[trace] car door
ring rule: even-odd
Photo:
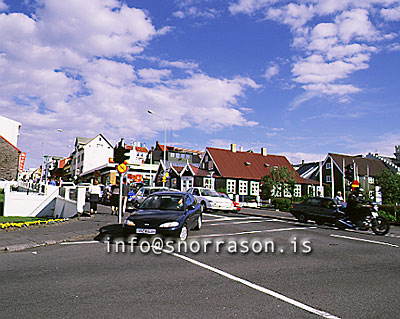
[[[195,201],[194,197],[190,194],[187,194],[185,197],[185,207],[187,216],[186,219],[188,226],[189,229],[193,228],[197,225],[195,225],[197,219],[197,215],[195,211],[192,206],[195,202]]]
[[[321,206],[321,200],[318,198],[310,198],[308,202],[309,205],[307,210],[309,211],[308,216],[312,219],[318,218],[320,214]]]
[[[336,204],[332,199],[327,198],[321,200],[321,213],[324,219],[325,220],[329,220],[335,218]]]

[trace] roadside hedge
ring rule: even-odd
[[[291,200],[288,198],[273,198],[272,201],[272,205],[277,209],[281,211],[289,211],[291,204]]]

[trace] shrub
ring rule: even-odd
[[[277,209],[281,211],[289,211],[291,204],[291,200],[288,198],[273,198],[272,201],[272,205]]]
[[[399,211],[400,213],[400,206],[390,205],[379,205],[379,210],[381,210],[392,214],[393,216],[397,210],[398,213]]]
[[[382,210],[382,212],[380,209],[379,214],[380,216],[385,218],[386,219],[391,222],[395,222],[396,220],[396,217],[390,213],[387,212]],[[399,221],[399,217],[397,220],[398,221]]]

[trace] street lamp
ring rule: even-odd
[[[158,117],[163,121],[164,127],[164,177],[166,174],[166,168],[167,170],[166,163],[166,147],[167,149],[166,142],[166,123],[163,117],[162,117],[153,111],[149,109],[148,112],[149,113],[154,115]],[[163,186],[165,186],[165,181],[163,181]]]

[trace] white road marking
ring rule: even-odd
[[[292,228],[285,228],[275,229],[261,230],[247,231],[234,233],[216,234],[201,235],[195,236],[190,236],[190,238],[198,238],[215,237],[234,236],[249,234],[260,233],[271,232],[290,231],[295,230],[299,230],[314,229],[318,227],[294,227]]]
[[[324,318],[331,319],[341,319],[336,316],[321,310],[317,309],[285,296],[279,293],[258,285],[246,280],[228,273],[216,268],[195,260],[186,256],[168,251],[163,249],[164,252],[172,255],[179,258],[213,272],[251,288],[263,293],[269,295],[294,306]]]
[[[92,241],[83,241],[69,242],[65,242],[59,243],[62,245],[73,245],[88,244],[101,243],[98,241],[94,241],[94,240]]]
[[[266,222],[277,221],[273,219],[266,219],[264,220],[253,220],[243,221],[227,223],[222,223],[208,224],[204,226],[218,226],[223,225],[221,226],[228,225],[247,224],[250,223],[261,223]]]
[[[229,217],[223,216],[225,217],[220,217],[217,219],[202,220],[204,221],[202,222],[216,222],[223,221],[240,220],[257,220],[266,219],[268,218],[258,217]],[[204,217],[204,214],[203,215]]]
[[[397,248],[399,248],[399,246],[394,244],[378,241],[369,240],[360,238],[345,236],[331,234],[330,236],[333,237],[347,239],[359,241],[371,243],[390,246]]]

